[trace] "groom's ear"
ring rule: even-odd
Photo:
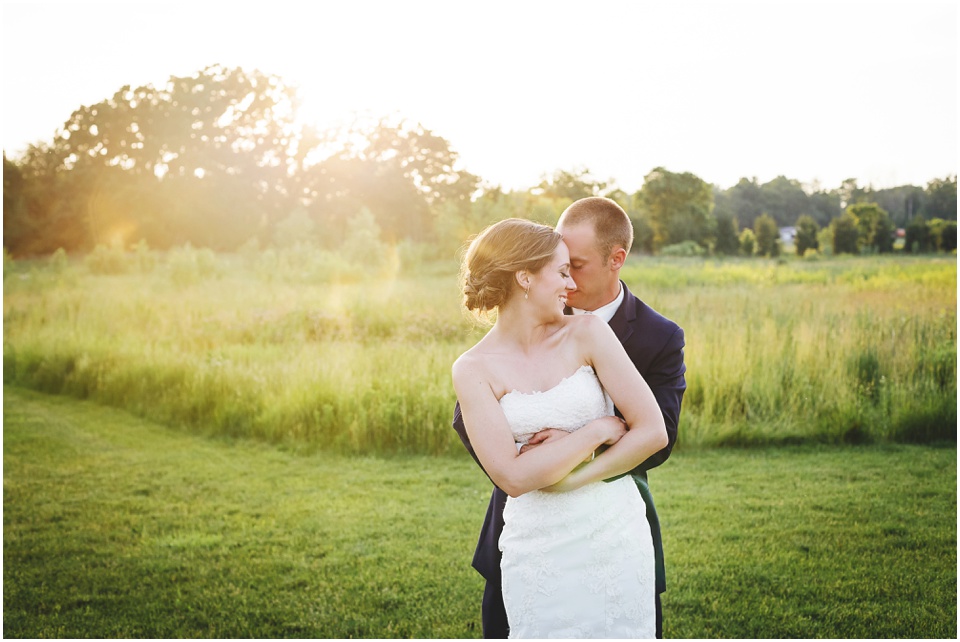
[[[627,253],[625,249],[619,246],[614,248],[609,258],[608,262],[612,270],[618,270],[623,267],[627,257]]]

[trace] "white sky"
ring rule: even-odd
[[[957,2],[708,2],[456,0],[200,2],[14,2],[2,0],[2,145],[15,158],[30,142],[47,141],[76,108],[106,99],[124,85],[161,84],[171,75],[190,75],[211,64],[257,68],[299,86],[315,121],[322,129],[359,110],[378,115],[401,113],[446,138],[460,154],[463,166],[490,183],[524,190],[555,170],[583,167],[631,192],[641,187],[644,175],[658,165],[676,172],[688,171],[726,189],[744,176],[766,181],[780,175],[832,189],[850,176],[878,188],[910,183],[920,185],[957,172]]]

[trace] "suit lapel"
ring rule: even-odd
[[[610,326],[621,343],[626,342],[633,332],[633,322],[636,318],[636,311],[635,298],[624,283],[621,280],[621,286],[624,291],[624,297],[622,302],[609,323]]]

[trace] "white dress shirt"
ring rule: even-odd
[[[574,315],[587,314],[592,314],[601,318],[608,324],[620,306],[624,298],[624,293],[622,284],[618,282],[619,290],[619,294],[613,301],[593,311],[588,311],[571,307]]]

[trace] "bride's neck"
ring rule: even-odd
[[[550,320],[538,319],[521,305],[513,305],[499,311],[496,322],[492,331],[496,333],[498,340],[506,344],[510,344],[517,349],[526,352],[534,350],[557,330],[557,320]]]

